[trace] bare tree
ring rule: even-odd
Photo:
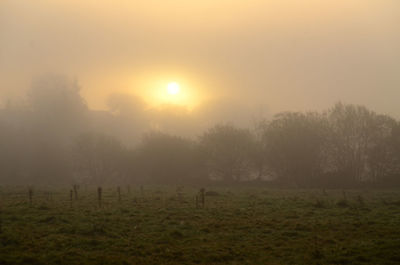
[[[289,112],[285,112],[276,115],[272,121],[264,125],[262,140],[263,148],[266,155],[267,164],[276,174],[280,181],[285,183],[315,185],[313,184],[322,173],[325,165],[325,157],[323,153],[324,143],[326,135],[326,123],[324,117],[316,113],[306,113],[308,114]]]
[[[387,175],[393,169],[392,152],[389,142],[391,138],[393,129],[396,123],[392,118],[382,115],[378,115],[363,106],[349,105],[339,103],[327,112],[328,117],[330,132],[328,152],[330,156],[331,167],[333,171],[337,173],[337,177],[344,178],[343,181],[356,182],[370,180],[375,180],[381,176]]]

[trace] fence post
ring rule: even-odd
[[[72,207],[73,201],[73,191],[71,188],[70,193],[70,207]]]
[[[102,188],[100,187],[99,186],[97,190],[98,196],[98,201],[99,207],[102,207]]]
[[[200,191],[201,200],[202,206],[203,209],[205,206],[205,190],[203,187]]]
[[[33,188],[30,187],[28,191],[29,201],[30,206],[32,206],[33,200]]]
[[[73,185],[73,187],[75,199],[76,201],[78,198],[78,190],[79,186],[77,185]]]
[[[121,202],[121,189],[119,185],[117,188],[118,197],[118,201]]]

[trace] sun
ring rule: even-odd
[[[176,95],[179,94],[180,90],[180,85],[176,82],[171,82],[167,84],[167,90],[168,94],[172,95]]]
[[[201,87],[200,87],[199,83],[195,78],[176,73],[164,74],[157,73],[153,74],[145,74],[131,82],[133,86],[138,88],[132,88],[132,90],[137,90],[136,94],[141,95],[150,108],[159,108],[161,109],[167,106],[179,106],[191,111],[197,107],[205,97],[200,92]]]

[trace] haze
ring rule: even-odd
[[[0,264],[50,264],[65,265],[98,264],[225,264],[400,264],[400,0],[0,0]]]
[[[180,82],[189,95],[186,101],[177,104],[192,110],[209,109],[209,105],[217,105],[215,115],[218,119],[235,121],[237,115],[224,114],[240,109],[245,121],[256,115],[268,115],[285,110],[321,110],[339,101],[365,105],[377,111],[400,116],[397,100],[400,96],[400,48],[400,3],[395,0],[374,1],[370,0],[322,1],[178,1],[55,1],[3,0],[0,4],[0,95],[3,104],[9,100],[21,101],[34,78],[44,73],[64,74],[77,79],[82,87],[82,94],[92,109],[108,109],[107,98],[114,93],[132,94],[142,99],[147,106],[154,107],[171,102],[161,102],[153,92],[171,81]]]

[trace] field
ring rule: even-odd
[[[30,203],[27,188],[1,188],[0,189],[0,264],[198,264],[400,264],[400,191],[282,190],[262,188],[233,188],[207,187],[204,209],[199,199],[197,207],[195,197],[199,189],[185,187],[178,191],[173,187],[130,187],[121,187],[120,198],[116,188],[104,188],[102,194],[102,204],[100,208],[96,189],[80,187],[77,199],[71,198],[69,188],[61,189],[34,188]]]

